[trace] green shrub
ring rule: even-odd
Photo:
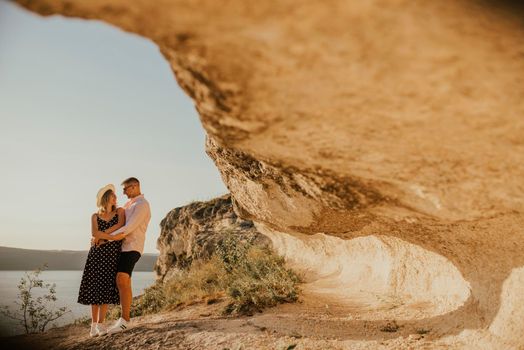
[[[133,317],[148,314],[155,313],[162,309],[165,303],[165,299],[163,290],[162,286],[158,284],[154,284],[146,289],[140,297],[135,299],[132,304],[132,308],[131,312]]]
[[[228,273],[232,272],[240,267],[240,265],[245,265],[247,261],[247,255],[248,251],[252,246],[252,241],[244,242],[246,241],[241,241],[239,237],[232,233],[228,233],[230,234],[226,234],[222,240],[218,242],[215,253],[220,259],[223,266]]]
[[[19,292],[17,301],[14,302],[17,306],[16,311],[12,311],[9,307],[4,305],[0,310],[1,314],[16,321],[19,325],[23,326],[26,333],[32,333],[45,332],[46,328],[54,321],[71,311],[66,307],[55,308],[54,305],[57,299],[56,294],[56,285],[44,282],[40,277],[41,272],[47,268],[47,264],[42,267],[30,272],[26,272],[24,277],[21,278],[18,287]],[[39,297],[34,294],[41,294],[45,293]]]

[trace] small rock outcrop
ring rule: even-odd
[[[193,260],[211,257],[217,244],[226,234],[235,234],[240,235],[242,239],[248,240],[257,244],[269,244],[269,239],[259,233],[252,221],[240,218],[234,211],[231,196],[226,195],[206,202],[193,202],[188,205],[171,210],[161,222],[161,232],[157,242],[157,249],[161,252],[154,267],[160,281],[169,277],[171,272],[188,267]]]

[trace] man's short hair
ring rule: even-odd
[[[137,178],[133,177],[130,177],[126,179],[120,184],[123,185],[136,184],[140,184],[139,180]]]

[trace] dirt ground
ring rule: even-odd
[[[2,343],[10,349],[214,349],[220,350],[261,349],[285,350],[290,349],[402,349],[511,349],[511,345],[506,345],[499,339],[492,339],[488,332],[478,331],[450,336],[445,336],[424,319],[420,321],[397,321],[395,317],[407,311],[387,301],[378,306],[373,298],[342,302],[328,296],[305,292],[298,303],[280,305],[261,313],[240,317],[222,316],[221,311],[225,305],[224,300],[211,305],[199,303],[175,310],[133,319],[132,326],[124,333],[93,338],[88,335],[89,329],[88,325],[73,325],[52,329],[43,334],[25,335],[2,339]],[[382,319],[385,310],[390,310],[389,319]],[[418,307],[412,305],[414,312]]]

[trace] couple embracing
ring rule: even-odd
[[[97,203],[98,211],[92,215],[91,221],[92,231],[92,245],[89,251],[81,282],[78,299],[78,303],[91,306],[91,314],[92,320],[90,332],[90,336],[95,336],[120,332],[126,329],[130,320],[130,311],[132,299],[131,276],[135,265],[143,253],[146,230],[151,217],[149,204],[141,192],[139,179],[132,177],[122,181],[123,192],[129,199],[123,208],[117,207],[115,189],[114,185],[108,185],[99,190],[97,197]],[[108,304],[121,304],[121,318],[112,326],[108,328],[104,325]]]

